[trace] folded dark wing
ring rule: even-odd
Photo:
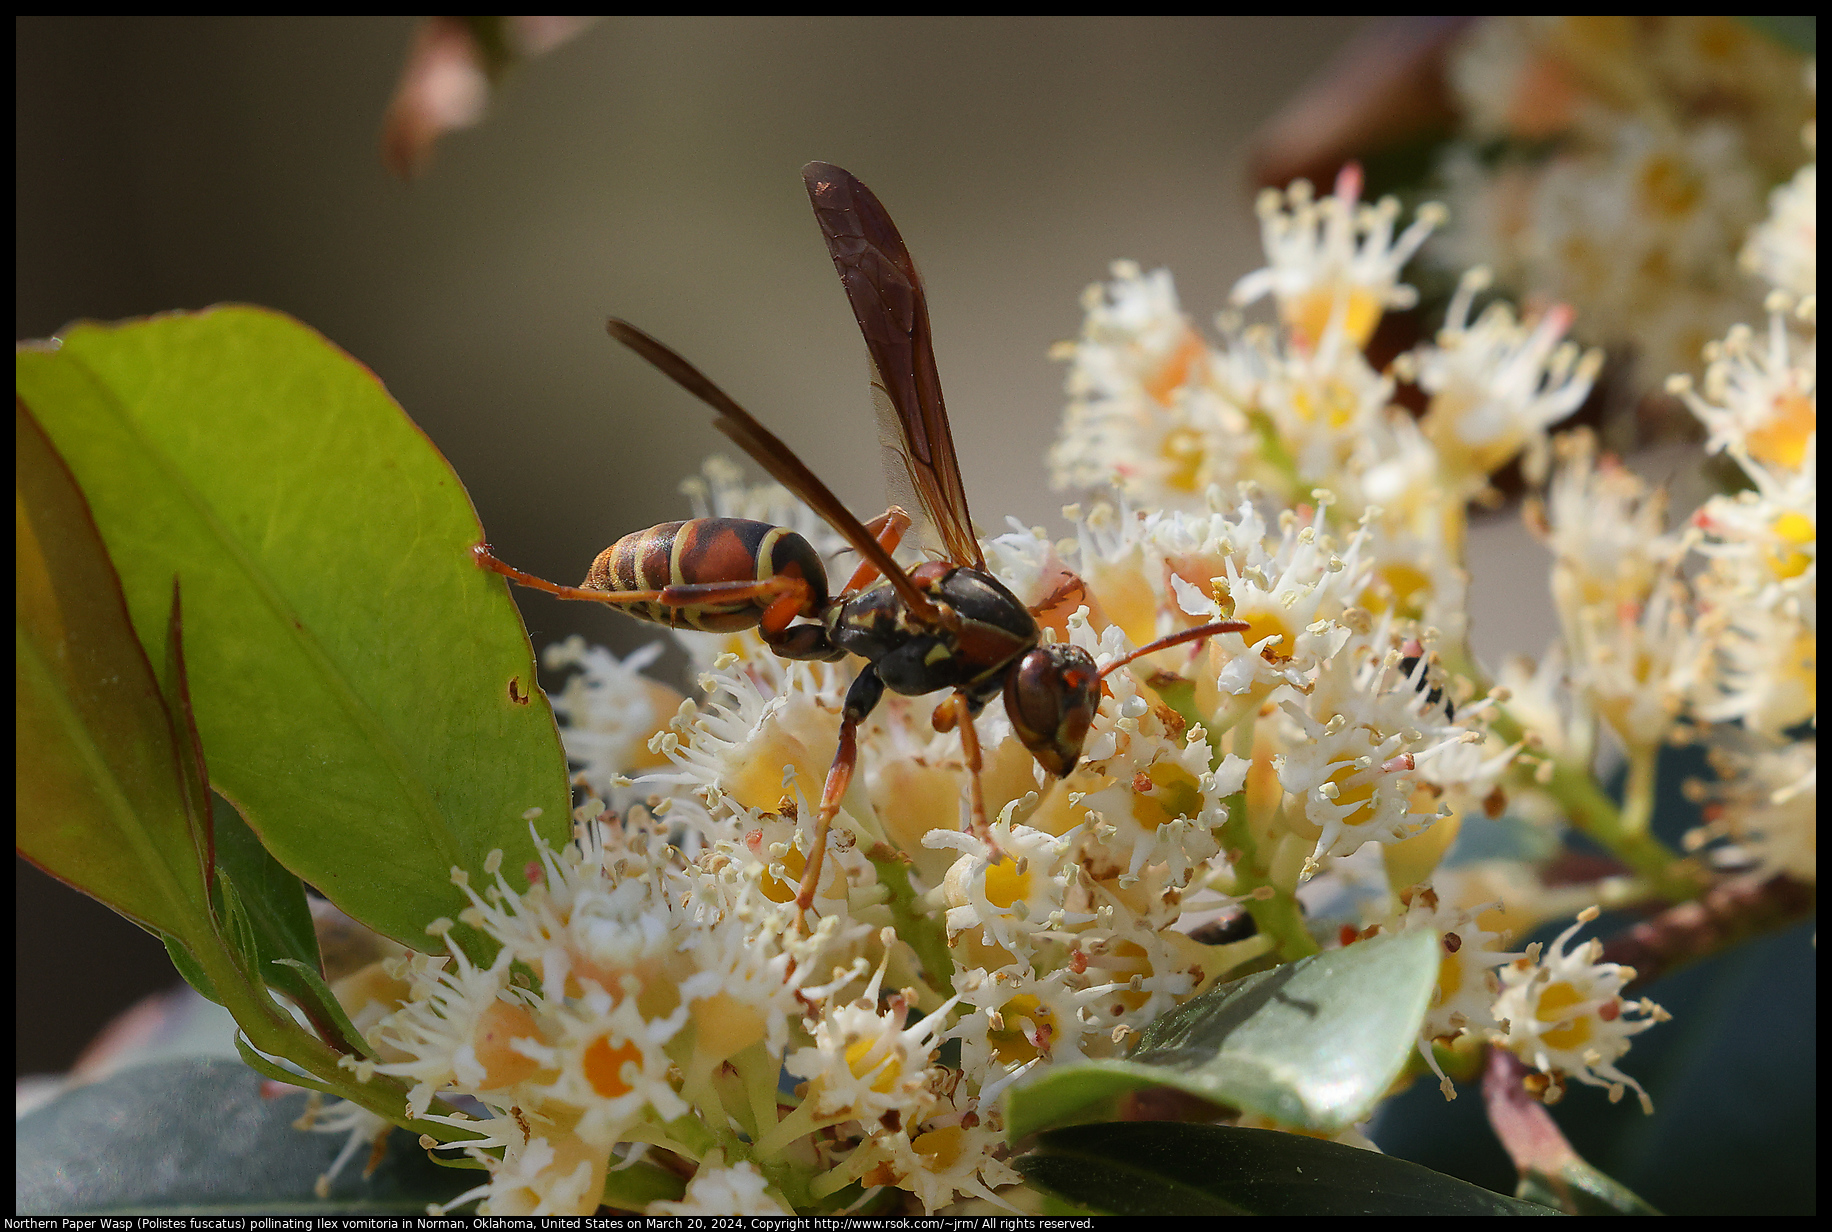
[[[875,385],[894,414],[901,435],[901,460],[913,491],[953,563],[984,569],[984,561],[973,529],[934,358],[930,323],[922,283],[899,232],[878,199],[851,174],[830,164],[815,162],[804,167],[804,177],[815,213],[872,359]]]

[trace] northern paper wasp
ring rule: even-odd
[[[958,730],[970,783],[971,826],[989,841],[981,784],[981,753],[972,717],[1001,694],[1014,731],[1040,765],[1060,778],[1074,770],[1098,706],[1102,676],[1148,652],[1248,627],[1242,622],[1220,621],[1169,634],[1100,669],[1086,649],[1044,640],[1037,618],[1058,596],[1030,608],[989,572],[971,521],[937,371],[923,284],[897,228],[874,194],[844,169],[815,161],[803,169],[807,192],[871,358],[872,384],[893,495],[907,495],[933,531],[938,555],[906,570],[892,556],[913,518],[898,504],[867,525],[854,516],[788,447],[686,360],[631,324],[612,318],[609,333],[717,412],[716,426],[828,523],[863,559],[844,589],[833,595],[819,555],[800,534],[768,523],[723,517],[668,523],[625,536],[598,556],[581,587],[563,587],[507,566],[480,545],[478,562],[518,583],[566,598],[606,603],[646,621],[716,632],[755,628],[772,651],[789,658],[834,661],[853,653],[866,661],[845,697],[837,751],[822,792],[813,840],[796,897],[796,926],[813,902],[830,828],[858,761],[858,727],[887,690],[912,696],[951,690],[933,716],[937,731]]]

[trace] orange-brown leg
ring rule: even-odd
[[[798,932],[802,930],[804,914],[813,905],[832,822],[850,783],[857,761],[857,719],[849,715],[843,719],[835,758],[825,782],[817,815],[812,849],[807,857],[797,893],[793,927]]]
[[[982,751],[973,722],[972,710],[965,694],[958,691],[938,708],[931,719],[935,729],[943,732],[958,729],[962,743],[964,764],[969,774],[970,824],[972,833],[982,841],[994,847],[984,801],[982,778],[983,762]]]
[[[832,821],[838,812],[856,767],[858,757],[857,728],[882,697],[883,684],[869,663],[854,680],[845,699],[837,750],[824,785],[816,820],[813,846],[807,857],[797,895],[793,926],[796,931],[802,930],[804,914],[813,905]]]
[[[875,536],[887,552],[893,552],[912,523],[911,515],[901,507],[892,505],[883,515],[865,524],[867,529]],[[879,577],[879,570],[868,561],[861,563],[841,593],[850,593],[863,589]]]

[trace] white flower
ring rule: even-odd
[[[1309,182],[1299,180],[1285,193],[1265,189],[1257,203],[1268,266],[1239,279],[1230,297],[1239,305],[1250,304],[1271,292],[1278,300],[1281,315],[1300,348],[1317,347],[1333,326],[1355,347],[1365,344],[1385,309],[1410,307],[1417,299],[1416,289],[1398,282],[1400,270],[1446,216],[1441,205],[1421,207],[1414,222],[1396,238],[1392,230],[1400,211],[1398,200],[1387,197],[1374,206],[1358,206],[1362,177],[1359,165],[1350,163],[1340,172],[1333,195],[1316,202]]]
[[[1648,999],[1627,1003],[1618,993],[1635,976],[1634,969],[1599,961],[1602,945],[1593,939],[1567,953],[1566,947],[1580,928],[1598,916],[1594,907],[1587,910],[1546,949],[1536,943],[1528,947],[1526,956],[1499,970],[1502,988],[1491,1009],[1494,1020],[1501,1025],[1491,1033],[1493,1040],[1548,1076],[1566,1078],[1608,1089],[1612,1103],[1620,1099],[1626,1087],[1636,1090],[1645,1112],[1652,1113],[1652,1102],[1638,1082],[1613,1064],[1628,1051],[1631,1038],[1670,1016]]]
[[[618,777],[666,763],[645,748],[648,738],[663,726],[681,701],[679,693],[640,674],[659,657],[664,644],[653,642],[621,660],[602,647],[588,646],[582,637],[575,635],[546,647],[541,658],[548,670],[576,669],[559,694],[550,697],[568,757],[590,790],[603,799],[613,799]]]
[[[1404,369],[1432,397],[1423,424],[1427,436],[1438,446],[1452,475],[1462,475],[1465,484],[1478,484],[1522,449],[1537,442],[1548,427],[1575,411],[1588,394],[1603,361],[1600,351],[1581,353],[1575,344],[1560,341],[1573,319],[1571,308],[1556,305],[1530,324],[1518,322],[1505,303],[1491,302],[1473,322],[1468,319],[1476,296],[1489,282],[1485,269],[1464,275],[1435,343],[1412,352]]]
[[[1780,304],[1770,314],[1766,337],[1760,340],[1746,325],[1734,326],[1722,343],[1706,348],[1707,365],[1702,396],[1693,390],[1689,377],[1675,376],[1667,384],[1708,428],[1710,451],[1726,450],[1742,464],[1790,472],[1812,464],[1816,434],[1816,363],[1814,347],[1792,339]]]
[[[1816,294],[1816,248],[1817,212],[1815,163],[1803,167],[1789,183],[1779,186],[1770,193],[1770,214],[1751,234],[1741,254],[1742,265],[1766,279],[1774,287],[1800,297]]]
[[[769,1192],[767,1180],[752,1162],[743,1160],[731,1165],[716,1162],[709,1156],[693,1174],[680,1201],[652,1201],[644,1212],[650,1216],[780,1216],[794,1214]]]
[[[1500,904],[1491,903],[1463,909],[1441,901],[1431,886],[1421,886],[1412,894],[1393,924],[1397,931],[1430,930],[1438,935],[1442,952],[1439,975],[1418,1041],[1419,1053],[1440,1079],[1440,1088],[1447,1099],[1455,1099],[1455,1088],[1438,1065],[1431,1046],[1434,1041],[1450,1041],[1465,1033],[1485,1031],[1498,1025],[1492,1016],[1492,1004],[1501,987],[1493,973],[1495,967],[1523,958],[1524,954],[1504,951],[1505,935],[1482,928],[1477,917]]]

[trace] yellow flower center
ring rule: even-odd
[[[1189,493],[1197,492],[1205,454],[1203,438],[1192,429],[1179,427],[1167,433],[1160,446],[1160,456],[1171,465],[1163,478],[1164,484],[1171,489]]]
[[[876,1069],[877,1076],[868,1084],[871,1090],[880,1094],[888,1093],[900,1073],[901,1068],[894,1051],[871,1056],[880,1041],[878,1037],[857,1040],[845,1048],[845,1057],[850,1071],[855,1078],[862,1078]]]
[[[1658,155],[1648,160],[1638,176],[1641,195],[1652,212],[1676,218],[1691,212],[1703,196],[1703,187],[1697,175],[1677,158],[1666,155]]]
[[[1253,646],[1269,636],[1278,638],[1265,649],[1275,656],[1290,657],[1295,650],[1295,639],[1292,630],[1279,613],[1268,610],[1259,610],[1248,613],[1236,612],[1235,619],[1245,620],[1251,627],[1240,635],[1248,646]]]
[[[1038,1056],[1040,1051],[1025,1032],[1027,1024],[1037,1033],[1050,1024],[1051,1014],[1048,1007],[1029,994],[1019,994],[998,1009],[1003,1026],[989,1028],[987,1034],[988,1044],[999,1061],[1007,1065],[1026,1062]]]
[[[1540,1022],[1558,1022],[1567,1016],[1567,1011],[1588,999],[1567,981],[1559,981],[1549,985],[1541,994],[1536,1009],[1536,1016]],[[1542,1035],[1543,1041],[1551,1047],[1562,1050],[1572,1050],[1580,1047],[1590,1039],[1592,1032],[1589,1014],[1582,1014]]]
[[[1313,349],[1322,338],[1341,296],[1346,295],[1347,303],[1344,318],[1344,331],[1349,341],[1357,348],[1364,346],[1383,314],[1378,300],[1367,288],[1330,285],[1316,288],[1293,299],[1284,309],[1283,314],[1298,343],[1307,349]]]
[[[1752,457],[1764,463],[1792,470],[1799,468],[1805,459],[1807,447],[1816,429],[1816,406],[1813,399],[1796,390],[1776,396],[1773,405],[1773,413],[1764,423],[1748,432],[1745,442]]]
[[[1021,873],[1014,859],[1008,856],[987,870],[984,882],[985,895],[988,901],[1002,910],[1010,907],[1017,900],[1028,897],[1031,887],[1031,874],[1028,866]]]
[[[1813,521],[1799,512],[1789,511],[1776,518],[1769,529],[1779,547],[1771,549],[1767,555],[1769,565],[1778,579],[1786,580],[1801,576],[1813,562],[1816,554],[1799,550],[1804,546],[1816,543],[1816,527]]]
[[[954,1167],[965,1145],[966,1133],[960,1127],[946,1127],[921,1134],[911,1144],[914,1153],[924,1158],[932,1171],[945,1173]]]
[[[1361,605],[1377,616],[1393,609],[1406,616],[1417,616],[1423,611],[1423,600],[1430,598],[1431,580],[1422,570],[1413,565],[1401,562],[1391,562],[1378,567],[1373,581],[1360,597]]]
[[[1343,817],[1342,824],[1351,826],[1362,824],[1371,819],[1372,811],[1371,805],[1378,783],[1378,777],[1351,766],[1344,766],[1333,773],[1329,781],[1338,785],[1338,793],[1333,802],[1338,806],[1354,806],[1352,811]],[[1359,778],[1352,784],[1344,786],[1351,778]]]
[[[1149,782],[1149,790],[1135,792],[1132,799],[1131,811],[1135,821],[1147,831],[1154,831],[1169,820],[1181,817],[1195,817],[1201,812],[1202,798],[1198,780],[1178,763],[1160,762],[1151,767],[1146,776]],[[1135,789],[1146,786],[1135,777]]]

